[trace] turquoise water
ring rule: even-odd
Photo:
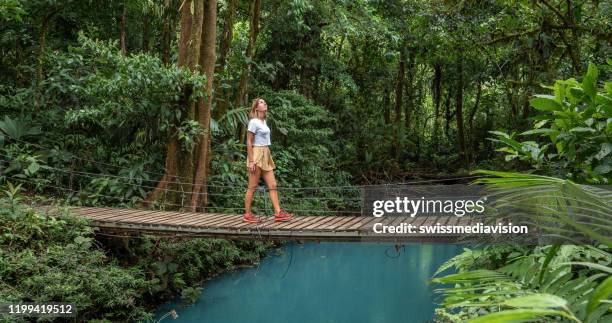
[[[157,311],[160,315],[174,308],[178,314],[178,319],[165,318],[162,322],[266,322],[426,322],[432,318],[435,306],[431,287],[427,283],[439,265],[461,251],[462,246],[438,244],[407,244],[397,252],[392,244],[362,243],[324,243],[308,242],[304,244],[290,243],[281,248],[281,255],[275,249],[259,266],[221,275],[207,282],[204,286],[203,292],[195,304],[184,307],[178,301],[165,304]]]

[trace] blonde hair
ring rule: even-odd
[[[257,118],[258,116],[258,111],[256,110],[259,103],[259,100],[263,100],[262,98],[258,97],[253,100],[250,112],[249,114],[250,118]],[[265,119],[266,119],[265,115],[264,118]]]

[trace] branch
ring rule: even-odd
[[[563,20],[566,25],[567,23],[567,17],[563,15],[560,11],[553,6],[546,0],[540,0],[540,2],[541,2],[552,11],[561,18],[562,22]]]
[[[515,38],[521,36],[535,33],[539,31],[539,28],[535,28],[533,29],[527,30],[507,35],[499,37],[500,38],[494,39],[484,43],[486,45],[490,45],[496,43],[501,42]]]

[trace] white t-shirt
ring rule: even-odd
[[[247,130],[254,133],[254,137],[253,144],[255,146],[267,146],[271,144],[270,135],[270,130],[265,121],[258,118],[254,118],[249,121]]]

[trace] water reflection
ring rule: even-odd
[[[440,264],[460,252],[461,246],[437,244],[407,244],[398,250],[391,244],[363,243],[323,243],[310,242],[303,244],[291,243],[282,248],[281,256],[275,251],[260,264],[259,268],[252,268],[222,275],[206,283],[202,294],[196,303],[187,307],[182,307],[176,302],[167,303],[159,309],[160,315],[175,307],[179,316],[175,322],[370,322],[425,322],[431,319],[434,309],[431,287],[426,283]],[[173,321],[165,318],[164,322]]]

